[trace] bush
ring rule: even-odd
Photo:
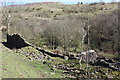
[[[111,13],[109,14],[101,14],[96,17],[96,18],[91,20],[90,25],[91,25],[89,33],[91,34],[89,34],[90,42],[90,47],[93,48],[97,48],[103,51],[113,52],[117,52],[120,48],[118,44],[119,44],[119,40],[117,39],[120,39],[119,34],[120,28],[119,30],[118,21],[118,11],[120,11],[120,10],[116,10]],[[88,38],[88,35],[85,37]]]
[[[55,21],[47,23],[48,27],[43,31],[43,34],[45,38],[46,45],[49,46],[50,46],[54,49],[59,48],[57,47],[61,47],[65,50],[67,50],[72,47],[73,48],[76,50],[78,48],[80,48],[80,44],[81,46],[83,32],[82,31],[83,24],[80,24],[83,22],[79,19],[67,18],[69,19],[65,19],[61,21],[62,20],[55,22]]]
[[[94,3],[90,3],[90,5],[97,5],[99,3],[95,2]]]

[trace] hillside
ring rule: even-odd
[[[0,34],[2,39],[0,45],[1,52],[2,62],[2,67],[1,69],[3,78],[8,78],[12,77],[17,78],[66,78],[64,77],[71,78],[113,78],[120,79],[120,61],[119,48],[120,50],[119,43],[120,45],[119,38],[119,28],[118,23],[119,17],[118,12],[120,11],[118,7],[119,3],[102,3],[80,4],[70,4],[70,5],[59,3],[34,3],[32,4],[18,5],[4,6],[2,10],[1,24],[0,24],[3,34]],[[6,36],[4,39],[3,36]],[[7,40],[6,39],[7,36]]]
[[[36,60],[28,60],[30,59],[25,56],[20,54],[21,53],[16,53],[16,51],[15,50],[11,50],[7,48],[0,43],[0,59],[3,59],[0,62],[1,65],[2,63],[2,66],[0,66],[0,72],[2,72],[2,78],[61,78],[62,74],[59,72],[53,72],[50,67],[46,64],[44,64],[40,61]]]
[[[9,7],[12,11],[10,11],[10,14],[11,14],[11,20],[10,21],[11,21],[11,25],[12,27],[11,28],[12,30],[9,30],[14,33],[15,32],[15,27],[16,27],[16,32],[18,32],[19,33],[20,31],[22,31],[22,33],[24,33],[24,37],[26,35],[28,36],[28,33],[31,35],[33,34],[33,32],[38,33],[44,30],[45,27],[49,27],[49,25],[54,25],[57,24],[58,25],[59,24],[59,26],[62,26],[62,24],[66,24],[67,25],[67,22],[70,24],[70,22],[69,22],[70,20],[76,20],[77,19],[79,22],[81,19],[83,20],[89,18],[89,17],[95,17],[97,15],[101,13],[109,13],[118,8],[118,4],[117,3],[111,4],[110,3],[107,3],[103,5],[103,4],[79,4],[79,5],[76,4],[76,5],[65,5],[65,4],[61,4],[61,3],[43,3],[43,4],[33,4],[33,5],[31,4],[31,5],[11,6],[11,7]],[[35,30],[30,34],[30,32],[28,31]],[[64,23],[61,22],[61,21],[64,21]],[[66,19],[67,19],[67,22],[66,22]],[[71,23],[71,26],[73,23]],[[27,29],[24,29],[24,28],[27,28]],[[29,28],[29,30],[27,30]],[[29,32],[27,33],[27,31]],[[75,24],[77,26],[77,25]],[[23,26],[25,26],[23,27]],[[66,22],[66,23],[65,22]],[[28,28],[27,28],[28,27]],[[20,28],[20,29],[19,28]],[[25,30],[25,31],[24,31]],[[26,31],[27,30],[27,31]]]
[[[71,39],[69,39],[74,41],[70,44],[74,43],[75,35],[80,37],[75,39],[79,40],[77,39],[81,40],[83,35],[86,33],[81,29],[88,25],[89,22],[98,15],[101,14],[108,14],[115,10],[116,9],[118,9],[118,3],[110,3],[102,4],[98,3],[94,4],[78,4],[80,5],[75,4],[67,5],[59,3],[42,3],[40,4],[35,4],[16,6],[12,6],[8,8],[11,10],[10,13],[11,17],[9,21],[10,21],[10,25],[9,32],[11,34],[18,33],[22,35],[27,41],[31,43],[39,46],[40,45],[44,45],[44,44],[48,46],[48,44],[54,45],[52,44],[50,39],[49,41],[49,38],[56,37],[55,39],[58,39],[56,43],[59,45],[62,44],[63,41],[68,41],[65,43],[69,43],[68,40],[70,36],[68,35],[71,35]],[[66,40],[62,39],[63,35],[66,35]],[[76,42],[76,44],[72,44],[74,45],[78,44]],[[52,34],[51,36],[48,34]],[[79,41],[80,42],[79,44],[81,44],[81,42]],[[53,33],[54,31],[55,33],[55,34]],[[38,41],[42,41],[40,42],[38,42]],[[63,31],[64,29],[64,33]],[[36,40],[37,42],[36,44]],[[77,45],[79,46],[81,45]],[[56,36],[57,35],[59,36]]]
[[[65,60],[61,58],[57,57],[52,57],[44,53],[42,53],[36,49],[30,46],[28,46],[18,49],[12,49],[7,48],[2,44],[0,42],[0,49],[2,49],[0,53],[1,53],[0,59],[2,59],[0,64],[2,64],[2,67],[0,69],[2,72],[2,78],[67,78],[76,78],[78,75],[81,78],[100,78],[114,78],[118,79],[120,78],[119,76],[120,72],[111,68],[106,67],[102,66],[88,65],[89,67],[86,72],[87,65],[86,63],[82,63],[82,67],[80,70],[80,66],[78,60],[75,59]],[[103,53],[99,55],[103,56],[107,59],[110,60],[108,59],[112,60],[112,58],[116,58],[118,56],[113,55],[109,55],[105,53]]]

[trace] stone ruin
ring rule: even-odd
[[[18,34],[15,34],[11,35],[7,34],[7,41],[6,42],[2,42],[3,45],[11,49],[15,49],[14,48],[18,49],[24,47],[29,46],[29,44],[27,44],[23,38],[20,38],[22,37]]]
[[[78,60],[79,59],[80,61],[80,58],[82,62],[93,63],[96,61],[97,56],[97,52],[96,52],[93,50],[89,50],[87,51],[81,52],[76,56]]]
[[[89,51],[80,52],[76,57],[79,61],[80,65],[81,63],[82,62],[89,63],[89,64],[98,66],[102,66],[110,68],[114,70],[116,70],[120,71],[120,62],[116,62],[114,59],[108,59],[104,57],[100,58],[98,55],[98,53],[93,50],[87,50]]]

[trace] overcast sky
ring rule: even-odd
[[[81,2],[85,3],[96,2],[101,2],[99,1],[107,2],[116,1],[116,2],[120,1],[120,0],[0,0],[0,2],[5,2],[3,1],[8,2],[23,2],[27,3],[38,2],[56,2],[69,3],[77,3],[78,1]]]

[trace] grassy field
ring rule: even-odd
[[[2,59],[1,64],[2,64],[2,68],[0,68],[0,71],[2,71],[2,78],[59,78],[61,77],[61,73],[57,72],[59,73],[52,72],[48,66],[43,64],[38,61],[34,60],[35,61],[31,61],[27,59],[23,56],[18,55],[16,54],[12,51],[6,48],[1,44],[0,45],[0,49],[2,49],[0,52]]]

